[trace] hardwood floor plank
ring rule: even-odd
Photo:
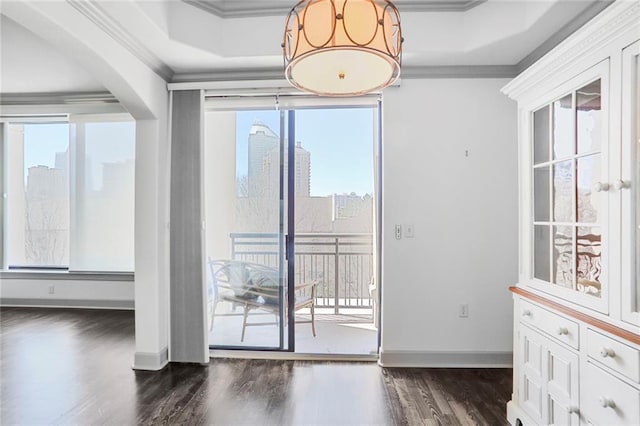
[[[141,425],[397,425],[506,425],[505,407],[511,393],[511,369],[453,369],[381,368],[374,363],[212,359],[208,367],[172,363],[160,372],[133,371],[131,367],[134,350],[134,312],[101,310],[2,308],[0,315],[0,425],[42,424]]]

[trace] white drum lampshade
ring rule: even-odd
[[[284,36],[283,49],[286,79],[294,86],[305,91],[327,96],[355,96],[380,90],[396,81],[400,74],[401,55],[403,39],[401,34],[400,17],[397,9],[389,0],[302,0],[292,9],[287,18]]]

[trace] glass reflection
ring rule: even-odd
[[[546,281],[550,281],[550,225],[534,225],[534,277]]]
[[[534,220],[539,222],[542,221],[550,221],[550,166],[544,166],[534,169]]]
[[[544,163],[549,161],[550,152],[549,151],[549,142],[550,132],[549,134],[550,118],[549,107],[545,106],[539,110],[534,112],[533,117],[534,143],[534,164]]]
[[[592,189],[600,179],[601,175],[600,168],[600,156],[596,154],[577,159],[577,221],[581,223],[597,223],[599,216],[601,194]]]
[[[564,287],[573,288],[573,276],[574,272],[573,263],[573,243],[572,228],[568,226],[554,226],[553,237],[553,283]]]
[[[570,94],[553,103],[553,159],[562,159],[567,158],[573,155],[574,151],[573,117],[572,100],[572,95]]]
[[[553,165],[553,202],[554,220],[558,222],[571,222],[574,220],[573,209],[573,195],[572,161],[564,161]]]
[[[601,284],[600,280],[601,268],[601,232],[599,227],[577,227],[576,242],[576,264],[577,290],[595,297],[601,297]]]
[[[588,152],[599,151],[601,146],[602,117],[601,104],[601,81],[597,80],[580,89],[576,93],[577,146],[577,151],[579,154]]]

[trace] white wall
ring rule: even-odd
[[[100,308],[132,309],[134,305],[134,281],[79,280],[45,279],[3,278],[0,283],[0,296],[3,306],[70,306]],[[53,294],[50,294],[50,286],[53,286]]]
[[[382,364],[429,364],[429,353],[451,353],[480,352],[508,354],[512,347],[512,299],[507,287],[517,281],[517,163],[516,104],[499,92],[507,79],[433,79],[402,81],[401,87],[387,89],[384,94],[383,167],[383,244]],[[394,234],[395,224],[414,224],[415,238],[396,240]],[[458,318],[458,310],[461,303],[469,304],[469,318]]]
[[[20,2],[4,2],[2,13],[73,58],[82,58],[80,65],[97,81],[116,97],[136,121],[136,128],[135,273],[135,323],[136,353],[134,357],[134,368],[156,370],[166,365],[168,354],[168,323],[169,302],[168,298],[169,220],[169,178],[170,174],[168,126],[169,110],[169,98],[165,81],[88,17],[85,8],[63,2],[34,2],[25,0]]]

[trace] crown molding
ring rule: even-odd
[[[402,68],[401,79],[442,78],[514,78],[518,73],[517,67],[513,65],[479,66],[461,66],[406,66]],[[228,82],[251,81],[275,81],[284,80],[284,72],[282,68],[265,68],[263,69],[241,70],[222,70],[217,72],[201,73],[185,73],[175,74],[169,84],[180,83]]]
[[[274,5],[267,5],[260,1],[246,2],[235,1],[231,2],[220,2],[205,0],[182,0],[183,2],[201,9],[222,18],[254,17],[275,16],[284,16],[290,12],[292,7],[296,4],[297,0],[291,0],[290,4]],[[488,0],[473,0],[457,1],[453,0],[419,1],[408,1],[398,0],[393,2],[401,12],[465,12],[487,1]]]
[[[116,98],[109,92],[60,92],[56,93],[18,93],[0,94],[0,121],[10,116],[22,116],[27,115],[32,116],[55,115],[77,113],[87,114],[92,113],[98,114],[107,113],[122,113],[126,111]]]
[[[0,94],[0,105],[7,106],[44,105],[63,105],[112,104],[119,104],[118,100],[110,92],[58,92],[54,93],[50,92],[44,93],[16,93]]]
[[[119,22],[104,11],[97,1],[87,0],[67,0],[68,3],[90,20],[98,27],[120,44],[157,74],[166,81],[170,80],[173,76],[173,70],[167,65],[150,50],[127,31]]]
[[[522,59],[517,65],[518,73],[520,73],[533,64],[574,33],[609,6],[613,4],[616,0],[595,0],[583,11],[546,40],[539,46]]]
[[[406,66],[402,68],[401,75],[401,79],[440,78],[514,78],[518,73],[518,68],[514,65],[489,65],[485,66],[467,65],[460,65],[458,66]]]
[[[582,60],[589,57],[591,52],[595,52],[620,38],[632,38],[637,35],[640,30],[640,1],[629,1],[619,0],[607,8],[577,31],[563,41],[547,54],[525,70],[516,78],[502,88],[502,92],[511,98],[517,100],[522,98],[533,89],[543,87],[551,81],[556,81],[553,77],[570,71]]]
[[[169,83],[200,82],[223,81],[239,81],[262,80],[281,80],[285,78],[283,68],[260,68],[258,69],[236,70],[231,69],[202,73],[183,73],[175,74]]]

